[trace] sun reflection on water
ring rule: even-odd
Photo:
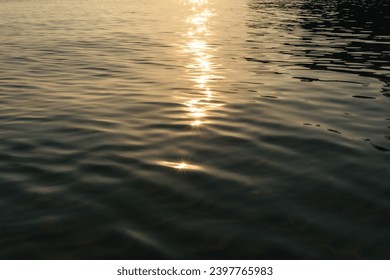
[[[172,161],[159,161],[158,164],[163,166],[168,167],[175,169],[179,171],[196,170],[202,170],[202,168],[200,166],[188,163],[189,162],[181,161],[176,161],[178,162]]]
[[[207,119],[212,110],[217,107],[222,106],[222,103],[216,100],[213,90],[213,81],[224,78],[217,73],[217,67],[214,54],[216,49],[210,43],[212,32],[210,29],[210,19],[216,14],[210,8],[207,0],[186,0],[185,4],[189,6],[189,14],[185,20],[185,22],[188,26],[187,30],[183,33],[185,40],[182,45],[182,51],[189,59],[185,65],[186,73],[185,78],[189,81],[193,83],[194,94],[191,98],[186,97],[182,103],[186,109],[189,126],[195,129],[202,129],[210,123]],[[199,170],[202,168],[184,161],[178,162],[171,162],[165,161],[160,163],[161,165],[173,168],[181,171],[186,170]],[[183,97],[178,98],[183,99]]]
[[[209,9],[207,0],[190,0],[192,11],[190,15],[187,19],[188,27],[186,47],[184,51],[192,56],[192,61],[186,65],[189,79],[194,82],[194,88],[198,89],[198,96],[182,103],[187,107],[188,116],[190,117],[190,124],[194,127],[198,127],[205,124],[208,113],[211,109],[221,105],[216,102],[212,102],[213,94],[210,83],[213,80],[222,78],[216,75],[216,67],[212,53],[213,51],[207,40],[211,33],[209,29],[209,21],[215,14]]]

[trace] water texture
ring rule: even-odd
[[[390,110],[390,2],[377,0],[114,0],[1,0],[0,9],[0,259],[386,259],[390,258]]]

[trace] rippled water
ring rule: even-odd
[[[390,130],[390,2],[377,0],[163,0],[85,0],[2,0],[0,7],[0,259],[146,259],[151,258],[324,259],[389,258],[390,242]]]

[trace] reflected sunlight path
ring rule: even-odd
[[[212,90],[211,81],[225,78],[216,74],[216,65],[213,61],[212,48],[207,38],[212,34],[209,27],[210,20],[216,13],[209,8],[208,0],[187,0],[184,4],[189,6],[190,13],[186,20],[188,27],[184,35],[186,42],[181,51],[191,58],[189,63],[185,64],[186,70],[186,79],[192,82],[196,93],[196,97],[186,98],[182,104],[186,107],[187,115],[189,119],[189,125],[194,128],[199,128],[204,127],[207,123],[208,112],[214,108],[222,106],[222,103],[214,100],[214,94]],[[168,162],[164,161],[159,164],[183,170],[184,169],[200,170],[201,167],[181,161],[177,162]]]

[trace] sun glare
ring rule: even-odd
[[[215,57],[213,54],[216,48],[212,48],[210,42],[213,34],[210,30],[210,19],[215,16],[215,12],[209,9],[207,0],[188,0],[189,13],[185,21],[188,27],[183,34],[185,39],[182,45],[181,51],[185,52],[187,56],[192,58],[185,63],[186,75],[186,79],[191,82],[194,93],[192,97],[184,97],[182,103],[186,108],[186,118],[190,127],[197,131],[201,131],[208,122],[207,118],[210,114],[212,109],[223,105],[219,102],[216,102],[213,92],[212,81],[223,78],[216,71]],[[182,160],[177,162],[165,161],[158,162],[160,165],[175,169],[181,172],[191,170],[200,170],[201,167]]]
[[[188,165],[186,163],[182,162],[180,163],[179,163],[173,168],[180,169],[186,169]]]
[[[213,91],[209,81],[224,78],[217,75],[215,62],[213,60],[214,56],[213,55],[214,50],[211,47],[209,42],[211,34],[209,30],[209,20],[216,14],[205,5],[209,2],[202,0],[191,0],[189,5],[192,5],[190,14],[187,19],[188,27],[186,34],[188,39],[186,43],[186,47],[184,51],[187,53],[192,54],[193,60],[185,66],[188,70],[188,79],[194,82],[193,87],[200,93],[192,99],[182,102],[187,107],[188,115],[191,119],[190,124],[193,127],[198,127],[203,126],[210,110],[222,105],[212,101]]]
[[[199,170],[203,169],[201,167],[187,162],[182,160],[182,161],[175,162],[167,161],[162,161],[156,162],[160,165],[181,171],[194,170]]]

